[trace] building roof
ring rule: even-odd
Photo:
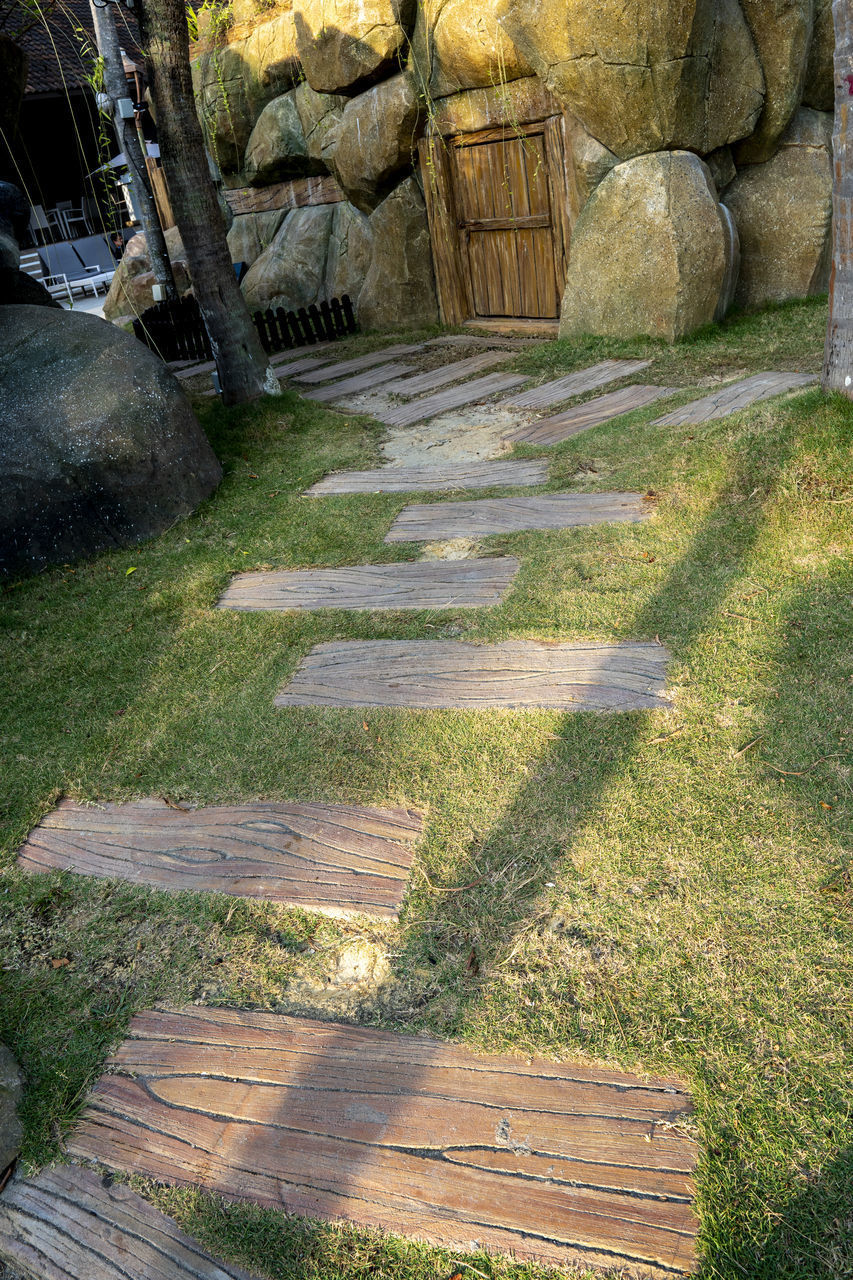
[[[53,7],[46,4],[43,19],[28,29],[17,41],[27,52],[29,61],[26,95],[59,93],[83,87],[92,69],[95,53],[93,24],[88,0],[58,0]],[[125,7],[117,4],[114,8],[121,45],[133,56],[138,56],[136,23]]]

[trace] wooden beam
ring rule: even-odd
[[[290,180],[265,187],[253,187],[225,190],[224,195],[235,216],[248,213],[256,213],[318,205],[345,202],[346,196],[335,180],[327,176],[312,176]]]

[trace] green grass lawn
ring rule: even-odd
[[[199,414],[226,468],[221,489],[195,515],[152,542],[6,586],[2,592],[0,811],[0,1034],[27,1073],[25,1162],[31,1169],[58,1157],[87,1091],[135,1011],[159,1001],[194,1001],[302,1011],[353,937],[388,956],[386,979],[352,1011],[364,1023],[461,1039],[477,1049],[585,1059],[682,1076],[695,1096],[704,1277],[831,1280],[853,1275],[853,883],[851,868],[851,555],[853,407],[813,389],[702,427],[653,428],[654,407],[541,452],[552,460],[552,489],[651,491],[658,507],[648,523],[484,539],[483,551],[519,555],[523,566],[504,604],[492,610],[420,613],[235,614],[213,608],[231,573],[250,568],[334,565],[416,558],[420,548],[381,541],[406,494],[308,499],[299,494],[327,470],[377,465],[379,428],[288,395],[239,411],[200,401]],[[428,819],[400,925],[344,924],[263,904],[187,894],[175,896],[61,874],[28,878],[15,870],[15,848],[62,794],[91,801],[153,795],[198,803],[293,799],[410,805]],[[312,645],[335,638],[658,638],[672,650],[672,709],[607,717],[594,714],[274,710],[271,699]],[[137,1186],[215,1250],[275,1280],[447,1278],[452,1272],[515,1280],[545,1273],[480,1254],[460,1262],[441,1250],[136,1182]],[[546,378],[615,354],[653,358],[641,380],[688,387],[765,368],[820,369],[826,308],[822,299],[734,319],[672,348],[644,341],[538,344],[516,366]]]

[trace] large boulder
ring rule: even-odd
[[[243,262],[250,267],[270,245],[287,214],[287,210],[280,209],[267,212],[242,214],[235,217],[227,238],[232,262],[237,263]]]
[[[275,99],[264,108],[253,129],[247,144],[243,168],[246,181],[253,186],[269,185],[291,177],[323,172],[324,166],[309,155],[304,132],[293,94],[287,93]]]
[[[210,150],[223,175],[238,182],[246,147],[256,120],[267,103],[282,95],[300,79],[300,70],[296,44],[296,31],[292,12],[278,12],[268,21],[258,23],[248,34],[220,39],[209,47],[195,49],[192,64],[193,83],[198,111]]]
[[[391,190],[403,170],[412,168],[421,114],[421,106],[412,78],[406,74],[398,74],[351,100],[343,111],[334,152],[334,168],[337,179],[351,203],[366,212],[372,211]]]
[[[834,58],[835,38],[832,8],[832,0],[815,0],[815,11],[812,41],[804,79],[803,104],[820,111],[834,111]]]
[[[560,337],[589,333],[607,336],[628,337],[642,334],[673,341],[721,316],[730,301],[737,259],[736,231],[730,218],[718,202],[708,169],[693,153],[666,152],[643,156],[616,166],[593,191],[574,228],[568,276],[560,321]]]
[[[742,249],[741,273],[736,298],[741,305],[754,308],[765,303],[823,293],[828,287],[831,253],[832,190],[833,182],[832,140],[833,116],[802,107],[782,139],[778,151],[768,162],[743,168],[726,192],[726,204],[730,207],[738,227]]]
[[[425,205],[416,178],[410,177],[401,183],[378,207],[369,218],[373,241],[372,260],[358,300],[357,311],[360,324],[367,329],[416,327],[437,323],[439,318]]]
[[[293,13],[298,53],[308,83],[318,92],[334,94],[344,92],[355,93],[375,82],[398,65],[403,54],[414,15],[414,0],[294,0]]]
[[[498,0],[484,0],[474,5],[469,0],[421,0],[412,45],[411,64],[418,83],[431,97],[439,99],[464,90],[493,87],[532,75],[532,68],[497,20]]]
[[[736,157],[738,165],[763,162],[771,156],[798,107],[802,98],[814,18],[815,0],[740,0],[755,42],[766,83],[765,105],[753,134],[737,148]]]
[[[19,1116],[23,1087],[21,1075],[13,1056],[5,1046],[0,1045],[0,1174],[4,1171],[17,1156],[20,1150],[23,1136],[23,1131]]]
[[[373,234],[368,217],[349,203],[343,202],[335,206],[328,249],[326,280],[326,295],[328,299],[348,295],[355,303],[363,286],[369,270],[373,249]]]
[[[286,310],[295,310],[322,299],[324,295],[328,250],[335,205],[318,205],[292,210],[286,217],[269,246],[253,264],[242,281],[242,289],[250,310],[282,307]]]
[[[319,164],[321,171],[333,171],[335,152],[344,109],[348,99],[341,95],[316,92],[306,80],[293,93],[293,98],[301,124],[309,157]]]
[[[594,4],[552,0],[499,0],[498,17],[511,39],[560,102],[583,123],[590,133],[621,159],[668,148],[684,148],[703,154],[751,134],[764,103],[764,79],[750,32],[738,0],[636,0],[627,7],[623,0],[598,0]]]
[[[138,316],[154,303],[153,289],[157,282],[152,270],[144,233],[139,233],[128,241],[103,304],[103,313],[106,319],[118,324],[127,323],[128,319]],[[182,295],[190,289],[191,282],[182,241],[177,227],[172,227],[165,232],[165,239],[177,290]]]
[[[220,467],[180,385],[160,359],[130,336],[92,315],[27,306],[5,308],[0,333],[0,420],[5,424],[0,452],[0,573],[21,575],[109,548],[131,544],[161,532],[207,497],[222,478]]]

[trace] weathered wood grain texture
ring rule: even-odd
[[[236,896],[266,899],[338,916],[364,914],[384,918],[397,917],[422,820],[419,814],[399,809],[384,811],[343,806],[261,803],[180,811],[155,798],[123,804],[84,807],[66,799],[33,830],[19,852],[18,865],[30,871],[68,870],[87,875],[124,880],[169,891],[217,891]]]
[[[42,1170],[34,1180],[13,1180],[0,1198],[0,1259],[28,1280],[253,1280],[246,1271],[214,1258],[172,1221],[124,1185],[107,1185],[91,1170],[72,1165]]]
[[[328,365],[323,369],[297,375],[297,381],[308,384],[316,384],[347,377],[358,372],[383,364],[396,357],[418,354],[423,351],[423,344],[398,344],[368,354]]]
[[[313,610],[331,608],[354,610],[444,609],[488,607],[499,604],[520,566],[516,559],[502,558],[352,566],[338,569],[303,570],[244,573],[234,578],[218,603],[218,607],[246,611],[269,610]]]
[[[476,645],[451,641],[428,640],[331,642],[315,646],[299,665],[290,682],[275,698],[275,706],[393,707],[479,709],[483,708],[621,711],[663,707],[668,653],[662,645],[645,643],[581,644],[510,641],[494,645]]]
[[[331,402],[348,395],[354,395],[380,387],[384,390],[383,384],[390,382],[414,371],[415,367],[401,363],[390,362],[363,371],[329,385],[303,393],[306,398],[321,402]]]
[[[559,1265],[577,1261],[666,1273],[693,1269],[696,1224],[691,1202],[696,1146],[677,1126],[690,1114],[690,1100],[674,1080],[648,1080],[597,1067],[475,1055],[458,1046],[367,1029],[261,1013],[193,1007],[180,1011],[139,1014],[109,1068],[119,1073],[102,1078],[68,1147],[73,1154],[172,1183],[188,1183],[299,1214],[357,1223],[419,1237],[460,1250],[477,1245]]]
[[[530,530],[551,530],[613,522],[639,522],[647,518],[651,509],[640,494],[621,493],[567,494],[560,493],[531,497],[519,497],[425,504],[411,504],[398,515],[384,541],[388,543],[407,541],[429,541],[460,537],[476,537]]]
[[[182,381],[203,374],[212,372],[216,367],[215,361],[206,361],[204,362],[198,362],[188,365],[181,369],[173,371],[176,378]]]
[[[387,425],[406,426],[434,417],[441,413],[486,399],[491,396],[519,385],[529,380],[528,375],[491,374],[428,396],[415,399],[402,406],[392,409],[375,411],[374,416]]]
[[[651,362],[647,360],[606,360],[594,366],[537,386],[520,395],[513,396],[502,402],[506,407],[521,408],[544,408],[590,391],[621,378],[632,376],[648,366]]]
[[[817,376],[807,374],[779,372],[765,372],[730,385],[700,399],[694,401],[655,420],[654,425],[675,426],[700,424],[729,416],[753,404],[817,382]]]
[[[386,384],[383,388],[384,393],[407,397],[432,391],[436,389],[515,358],[516,353],[512,351],[490,351],[469,357],[423,374]]]
[[[294,358],[292,352],[283,353],[287,358],[272,358],[270,362],[274,369],[277,377],[282,378],[291,377],[298,373],[311,371],[321,368],[329,363],[329,356],[319,358],[315,355]],[[317,348],[313,347],[312,351],[316,352]]]
[[[440,492],[456,489],[477,489],[499,487],[528,487],[546,484],[548,476],[547,462],[534,461],[511,461],[477,462],[431,466],[391,467],[359,472],[343,472],[329,475],[305,491],[310,497],[337,494],[424,491]]]
[[[544,445],[556,444],[577,434],[675,394],[679,389],[645,385],[631,385],[599,397],[561,413],[531,423],[509,432],[504,438],[510,441]]]
[[[289,180],[261,188],[253,187],[225,190],[225,197],[234,214],[255,213],[342,202],[346,200],[346,196],[334,178],[327,176],[311,176]]]

